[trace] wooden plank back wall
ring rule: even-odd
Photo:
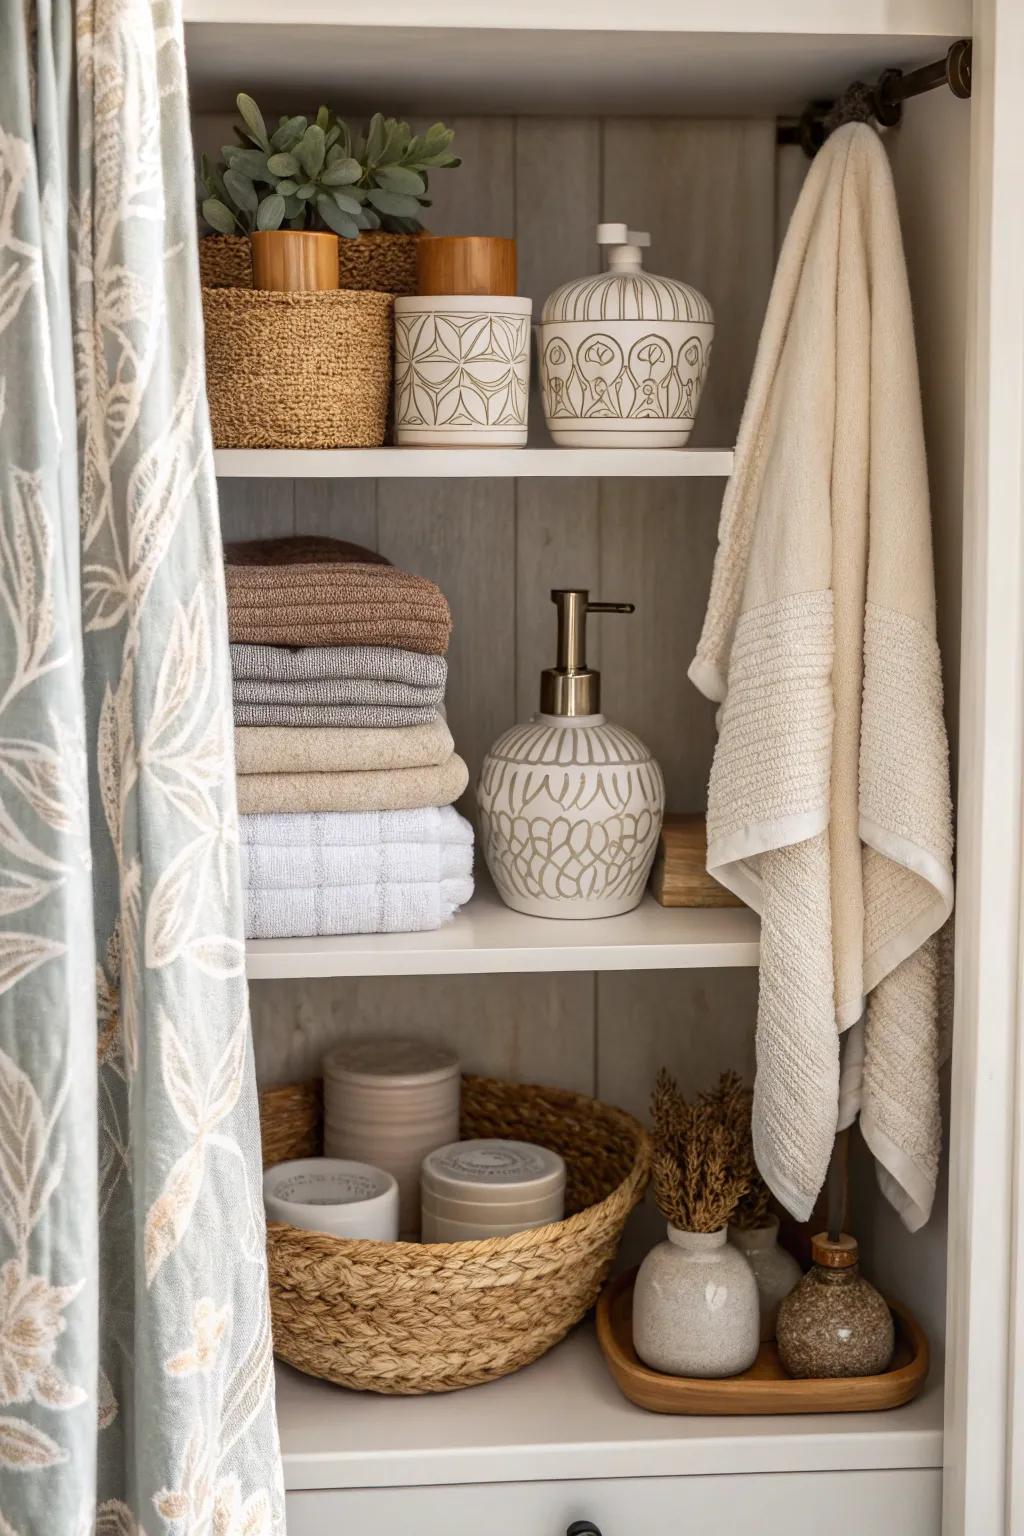
[[[314,531],[352,538],[439,582],[455,616],[447,706],[456,741],[475,775],[483,753],[503,728],[535,711],[540,669],[554,660],[554,613],[548,594],[553,585],[587,585],[600,597],[635,601],[635,616],[599,619],[592,626],[591,655],[603,671],[605,711],[647,740],[664,768],[672,808],[702,807],[714,740],[713,711],[684,676],[701,626],[716,539],[722,482],[526,480],[332,482],[223,481],[220,486],[223,527],[229,538]],[[766,121],[481,118],[454,120],[462,168],[433,177],[430,227],[440,233],[515,235],[518,242],[521,290],[539,307],[556,284],[599,267],[593,228],[601,218],[651,230],[650,269],[689,280],[709,296],[717,317],[715,352],[693,442],[717,446],[733,443],[771,280],[776,238],[775,125]],[[262,1081],[279,1081],[311,1073],[327,1044],[345,1035],[384,1028],[449,1039],[469,1068],[565,1084],[644,1112],[654,1071],[664,1061],[689,1085],[700,1086],[728,1064],[751,1072],[756,974],[736,971],[260,983],[251,990],[257,1065]],[[228,138],[228,119],[203,117],[195,123],[197,145],[213,151]],[[534,400],[533,439],[546,438],[539,400]]]

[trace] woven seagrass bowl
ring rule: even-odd
[[[570,1091],[469,1076],[462,1080],[462,1136],[521,1139],[559,1151],[567,1163],[566,1218],[560,1222],[499,1238],[452,1244],[386,1243],[340,1239],[273,1222],[267,1229],[274,1353],[303,1372],[355,1389],[409,1395],[449,1391],[493,1380],[531,1363],[564,1337],[594,1303],[617,1250],[626,1218],[643,1194],[648,1176],[651,1144],[643,1127],[627,1113]],[[260,1096],[264,1163],[317,1154],[322,1150],[319,1082],[269,1090]]]
[[[213,440],[216,447],[319,449],[380,446],[384,439],[391,391],[392,295],[368,291],[275,292],[236,287],[204,287],[203,292],[207,386]]]

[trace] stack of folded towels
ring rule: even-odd
[[[248,938],[428,930],[442,925],[472,894],[473,832],[453,806],[468,782],[467,766],[457,754],[443,711],[451,619],[447,601],[434,582],[399,571],[374,552],[334,539],[303,537],[226,545],[225,553],[242,865]]]

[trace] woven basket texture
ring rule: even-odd
[[[592,1307],[617,1250],[625,1220],[642,1195],[649,1175],[650,1143],[644,1128],[627,1113],[569,1091],[465,1076],[462,1088],[462,1136],[516,1138],[560,1151],[567,1163],[566,1220],[505,1237],[455,1244],[387,1243],[339,1239],[274,1222],[267,1229],[274,1353],[302,1371],[354,1389],[408,1395],[449,1391],[493,1380],[532,1362],[558,1342]],[[320,1153],[320,1083],[266,1090],[260,1100],[265,1163]]]
[[[343,291],[282,293],[223,287],[203,289],[207,385],[213,439],[216,447],[317,449],[380,446],[384,440],[391,386],[391,294]]]
[[[362,233],[357,239],[339,239],[339,286],[344,289],[369,290],[397,295],[412,295],[417,289],[416,235],[378,231]],[[199,240],[200,277],[202,285],[208,287],[252,287],[251,245],[246,236],[212,235]]]

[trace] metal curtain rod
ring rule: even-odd
[[[885,70],[872,87],[856,81],[836,102],[818,101],[810,103],[796,123],[779,125],[777,143],[801,145],[809,157],[813,157],[829,132],[846,121],[875,119],[881,126],[894,127],[902,120],[902,102],[945,85],[959,98],[966,99],[971,95],[972,44],[970,39],[960,39],[951,45],[944,58],[907,73],[895,68]]]

